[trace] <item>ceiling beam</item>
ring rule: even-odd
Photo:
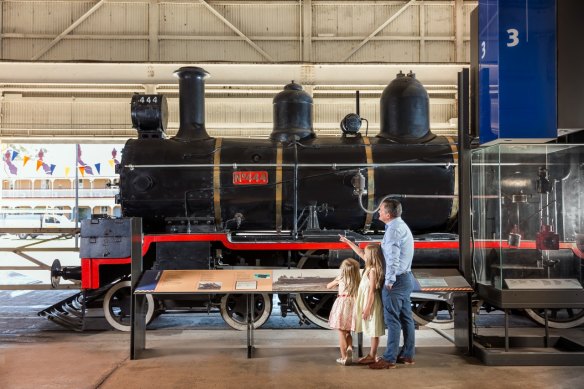
[[[312,15],[312,0],[300,0],[300,4],[302,11],[300,17],[300,21],[302,26],[301,30],[302,38],[302,60],[305,62],[312,62]]]
[[[147,40],[152,38],[152,34],[146,35],[142,35],[130,34],[126,35],[88,34],[75,34],[65,36],[60,40]],[[155,40],[174,40],[205,41],[245,41],[245,38],[238,36],[212,35],[155,35]],[[407,36],[397,35],[385,35],[373,37],[369,40],[374,41],[418,41],[422,39],[429,41],[455,41],[458,37],[450,35],[437,35],[431,36],[411,35]],[[50,39],[55,36],[52,34],[33,34],[11,33],[0,34],[0,39]],[[361,36],[319,36],[308,38],[312,41],[359,41],[363,39]],[[249,36],[248,38],[254,41],[297,41],[300,39],[296,36]],[[469,36],[462,36],[461,40],[466,41],[470,40]],[[311,62],[306,59],[305,62]]]
[[[407,3],[388,19],[380,26],[367,37],[348,54],[344,58],[341,62],[345,62],[362,47],[370,40],[388,25],[392,22],[404,12],[413,4],[418,0],[411,0]]]
[[[151,0],[148,6],[148,10],[149,18],[148,22],[149,40],[149,46],[148,57],[150,62],[156,62],[160,60],[159,55],[159,4],[158,0]]]
[[[465,62],[464,51],[464,21],[464,0],[455,0],[455,13],[454,11],[455,25],[456,48],[455,52],[456,54],[455,58],[456,62]]]
[[[202,5],[203,5],[212,13],[224,23],[224,24],[241,37],[251,46],[257,51],[265,58],[271,62],[275,62],[275,60],[250,39],[247,36],[231,23],[222,15],[214,8],[210,5],[204,0],[199,0]]]
[[[46,46],[39,51],[36,55],[31,58],[31,61],[36,61],[58,43],[61,39],[72,31],[102,6],[108,0],[99,0],[94,6],[83,15],[74,22]]]
[[[468,64],[322,64],[318,65],[308,64],[233,64],[191,63],[187,64],[171,63],[150,64],[146,63],[100,63],[0,62],[0,83],[9,84],[23,83],[40,84],[63,84],[176,84],[177,80],[173,75],[174,71],[182,66],[202,66],[212,76],[205,82],[210,85],[285,85],[293,79],[301,83],[329,86],[334,85],[348,86],[357,85],[387,85],[400,70],[404,72],[413,71],[418,79],[425,85],[456,85],[458,72],[464,68],[468,68]],[[310,80],[304,80],[306,74],[310,74]],[[309,73],[305,68],[310,68]]]

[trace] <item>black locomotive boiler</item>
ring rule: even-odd
[[[341,136],[317,136],[313,130],[313,100],[298,83],[290,82],[273,100],[274,127],[269,139],[235,139],[212,137],[206,132],[204,82],[209,73],[198,67],[183,67],[175,73],[179,77],[180,127],[175,137],[166,137],[167,103],[163,95],[135,95],[132,99],[132,121],[139,136],[126,142],[118,169],[120,177],[119,201],[124,217],[142,217],[144,240],[143,254],[146,266],[157,269],[216,269],[242,266],[336,268],[341,260],[354,254],[337,239],[341,232],[363,245],[381,240],[384,228],[373,211],[385,196],[399,197],[405,207],[403,217],[417,237],[414,266],[457,267],[458,249],[456,230],[457,211],[456,138],[435,136],[429,129],[429,94],[414,75],[401,73],[384,89],[380,106],[380,132],[372,138],[359,133],[360,117],[352,113],[343,120]],[[107,320],[120,329],[129,329],[128,258],[112,259],[82,258],[82,262],[92,260],[92,280],[81,279],[84,289],[102,291]],[[244,297],[237,295],[208,296],[203,301],[149,300],[149,317],[167,310],[218,306],[227,323],[236,328],[244,328]],[[324,326],[332,303],[332,295],[279,296],[284,311],[293,310],[302,318]],[[257,296],[255,318],[258,327],[269,318],[272,297],[266,294]],[[432,320],[433,304],[429,309],[424,301],[418,301],[417,318],[422,324]]]
[[[456,207],[452,196],[455,192],[454,140],[435,136],[429,131],[428,96],[424,88],[413,76],[400,75],[387,89],[382,97],[382,126],[378,136],[370,138],[356,134],[337,137],[317,137],[312,128],[312,98],[293,82],[274,98],[274,130],[268,140],[212,138],[207,134],[204,121],[204,79],[208,73],[199,68],[183,68],[176,72],[180,79],[180,128],[176,137],[164,139],[164,112],[150,123],[147,119],[152,108],[142,96],[135,96],[132,103],[134,123],[138,129],[139,138],[129,140],[125,146],[120,167],[120,201],[124,216],[142,216],[144,233],[176,233],[268,230],[285,237],[289,230],[296,238],[303,228],[301,215],[311,218],[317,208],[319,229],[337,229],[366,232],[383,228],[379,222],[360,208],[354,186],[359,174],[367,175],[367,201],[374,203],[387,194],[412,195],[407,201],[407,221],[417,233],[446,231],[456,215]],[[450,195],[443,201],[429,201],[414,195]]]

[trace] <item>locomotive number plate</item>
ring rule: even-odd
[[[263,185],[268,184],[268,171],[237,171],[233,173],[233,185]]]

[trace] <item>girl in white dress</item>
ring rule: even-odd
[[[359,264],[355,259],[350,258],[343,260],[339,269],[341,273],[336,278],[327,285],[328,290],[338,285],[338,294],[330,313],[329,320],[329,326],[338,331],[339,337],[341,357],[335,361],[342,365],[350,365],[352,362],[352,338],[351,333],[355,328],[355,315],[354,306],[360,281]]]
[[[340,241],[347,243],[365,262],[365,266],[359,287],[357,297],[355,303],[355,332],[362,332],[367,336],[371,337],[371,346],[369,354],[359,359],[359,364],[369,364],[377,361],[377,351],[379,343],[379,337],[385,334],[385,328],[383,320],[383,307],[380,294],[380,291],[383,284],[383,257],[381,249],[379,245],[369,245],[362,249],[342,235]]]

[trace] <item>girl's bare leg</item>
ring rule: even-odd
[[[338,329],[340,347],[341,357],[341,358],[345,359],[347,357],[346,353],[347,345],[347,334],[346,336],[347,331],[339,330]]]
[[[371,346],[369,354],[371,356],[374,358],[376,358],[379,344],[379,337],[371,337]]]
[[[348,347],[352,348],[353,344],[353,341],[351,331],[346,331],[346,348]]]

